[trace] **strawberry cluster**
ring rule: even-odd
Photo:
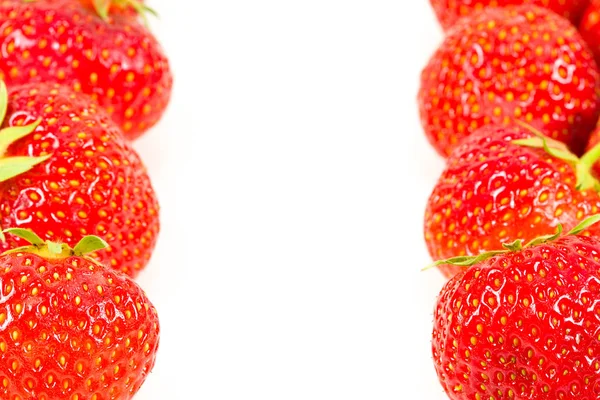
[[[600,399],[600,224],[600,124],[600,1],[506,0],[430,0],[445,31],[445,39],[423,70],[418,98],[422,125],[431,144],[446,160],[446,166],[427,203],[424,225],[424,239],[437,268],[449,279],[439,295],[435,311],[432,344],[434,366],[444,391],[452,400],[524,399],[533,400]]]
[[[159,340],[159,323],[156,310],[138,285],[133,280],[149,262],[159,233],[159,204],[143,162],[130,144],[159,121],[170,99],[172,77],[167,58],[147,26],[146,15],[155,13],[141,0],[0,0],[0,217],[0,399],[124,400],[133,398],[154,366]]]

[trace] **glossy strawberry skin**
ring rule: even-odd
[[[73,246],[86,234],[100,235],[111,247],[94,255],[104,263],[135,277],[148,262],[154,248],[159,229],[159,206],[149,178],[139,157],[107,114],[86,95],[72,92],[69,88],[55,84],[33,84],[16,89],[11,93],[7,117],[8,125],[28,124],[39,118],[42,122],[34,133],[22,139],[9,148],[8,156],[38,156],[52,153],[51,159],[27,172],[0,184],[0,225],[5,228],[18,227],[33,229],[45,240],[59,240]],[[0,252],[25,243],[9,236],[6,243],[0,242]]]
[[[600,197],[594,190],[576,191],[576,177],[574,167],[565,161],[552,157],[542,149],[536,149],[513,144],[514,140],[535,137],[532,133],[521,127],[496,125],[483,127],[463,142],[448,158],[446,168],[439,179],[427,203],[424,226],[426,243],[432,258],[437,260],[466,255],[474,255],[487,251],[501,249],[503,243],[509,243],[518,239],[531,240],[539,236],[554,233],[559,222],[568,230],[584,219],[600,211]],[[459,266],[441,266],[441,270],[448,278],[461,271]],[[600,235],[599,227],[592,227],[589,231],[595,235]]]
[[[579,30],[582,36],[587,43],[589,47],[596,59],[597,63],[600,62],[600,1],[596,0],[592,0],[586,10],[579,26]]]
[[[30,399],[43,400],[66,399],[88,400],[131,399],[153,368],[159,341],[159,323],[156,311],[139,286],[123,274],[97,265],[83,258],[75,257],[59,260],[48,260],[36,255],[24,253],[0,256],[0,366],[0,399]]]
[[[510,123],[515,119],[525,121],[543,131],[549,136],[566,143],[577,153],[582,151],[598,118],[600,107],[597,93],[600,88],[598,68],[584,41],[569,22],[544,8],[528,6],[512,6],[504,8],[490,8],[463,19],[451,30],[422,73],[420,90],[418,96],[422,123],[429,141],[441,155],[446,156],[465,138],[478,128],[489,123]]]
[[[600,329],[600,263],[600,242],[593,238],[566,236],[557,241],[495,258],[471,267],[448,282],[442,290],[435,309],[432,347],[435,367],[442,385],[451,400],[482,399],[565,400],[569,399],[594,400],[600,397],[600,342],[598,336]]]
[[[452,27],[458,19],[484,8],[490,8],[494,6],[503,7],[510,5],[520,5],[524,4],[535,5],[545,7],[564,17],[570,19],[573,23],[577,24],[589,0],[491,0],[430,0],[437,17],[444,29],[448,29]]]
[[[112,13],[108,22],[102,20],[94,11],[73,0],[40,0],[30,3],[0,0],[0,19],[4,21],[0,34],[0,46],[4,49],[0,54],[0,78],[4,79],[8,86],[36,82],[54,81],[91,95],[107,110],[129,139],[137,138],[160,119],[170,99],[172,79],[168,61],[157,41],[146,28],[128,13]]]

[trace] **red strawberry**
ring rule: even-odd
[[[159,323],[156,311],[140,287],[125,275],[100,265],[85,255],[88,251],[97,250],[103,246],[101,239],[89,236],[72,249],[65,245],[44,242],[29,231],[16,231],[18,235],[32,240],[32,245],[0,256],[0,349],[0,398],[9,400],[22,399],[50,400],[65,399],[87,400],[132,399],[154,366],[159,340]]]
[[[586,41],[595,57],[597,62],[600,62],[600,0],[592,0],[589,6],[586,10],[581,21],[579,30],[585,41]]]
[[[577,152],[581,151],[598,118],[600,107],[597,93],[600,89],[600,82],[598,68],[583,40],[569,22],[546,9],[533,6],[511,6],[504,8],[492,8],[473,14],[471,18],[465,18],[450,32],[423,72],[419,97],[421,119],[429,140],[440,154],[448,155],[453,147],[479,127],[491,123],[509,123],[514,119],[522,119],[544,131],[551,137],[566,143]]]
[[[560,142],[551,142],[553,156],[543,149],[528,147],[514,141],[530,138],[528,142],[541,148],[541,139],[527,129],[517,126],[486,126],[477,131],[456,148],[447,161],[447,166],[437,183],[428,201],[424,224],[425,238],[430,253],[434,259],[474,255],[501,247],[502,243],[519,239],[530,240],[538,236],[553,232],[560,222],[569,229],[583,219],[600,211],[600,196],[596,191],[600,185],[590,174],[590,167],[598,157],[598,147],[580,160],[566,151]],[[445,265],[440,267],[445,275],[450,277],[460,271],[459,267]],[[592,232],[600,237],[600,226],[592,228]]]
[[[10,85],[38,82],[55,81],[91,95],[108,111],[130,139],[136,138],[159,120],[170,98],[172,78],[167,59],[156,40],[144,26],[129,15],[113,12],[105,21],[93,11],[72,0],[39,0],[33,3],[5,0],[0,0],[0,19],[4,22],[0,31],[0,76]]]
[[[34,133],[20,139],[5,130],[0,131],[0,225],[4,227],[22,227],[34,229],[49,240],[59,240],[73,246],[85,235],[96,234],[107,240],[111,248],[95,255],[103,262],[134,277],[147,263],[154,248],[159,228],[157,200],[144,166],[135,152],[114,123],[87,95],[72,92],[69,88],[55,84],[32,84],[15,89],[11,94],[4,126],[18,126],[40,121]],[[27,171],[30,161],[16,156],[51,156],[48,160]],[[0,250],[5,250],[17,244],[11,239],[8,243],[0,243]],[[0,107],[6,104],[6,94],[0,90]],[[5,152],[2,141],[14,142]],[[19,167],[15,177],[10,165]]]
[[[578,236],[565,236],[555,240],[521,249],[519,244],[510,245],[512,250],[483,261],[462,260],[463,265],[475,264],[450,280],[441,291],[434,314],[434,323],[432,347],[434,364],[442,386],[451,400],[481,399],[566,400],[570,399],[593,400],[600,398],[600,342],[598,338],[600,331],[600,243],[597,239]]]
[[[472,14],[473,12],[492,7],[502,7],[512,5],[530,4],[545,7],[550,9],[562,16],[569,19],[574,23],[578,22],[589,0],[430,0],[436,14],[444,29],[449,29],[461,17]]]

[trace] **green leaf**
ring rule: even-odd
[[[517,139],[510,142],[512,143],[521,146],[525,147],[538,148],[543,148],[543,142],[541,138],[537,137],[533,136],[535,137],[531,137],[523,139]]]
[[[593,175],[591,171],[591,167],[585,163],[581,162],[576,165],[576,180],[577,178],[576,187],[577,191],[582,191],[591,189],[595,189],[597,191],[600,186],[600,184],[596,178]]]
[[[47,156],[33,157],[19,156],[0,159],[0,182],[6,181],[30,170],[37,165],[42,163],[49,159],[53,155],[45,155]]]
[[[110,5],[110,1],[108,0],[93,0],[93,4],[96,11],[100,18],[106,21],[108,18],[109,11]]]
[[[599,222],[600,220],[600,214],[596,214],[596,215],[589,217],[584,220],[570,231],[569,230],[568,235],[577,235],[581,233],[586,230],[586,229]]]
[[[32,123],[25,126],[18,126],[8,127],[4,129],[0,130],[0,157],[5,154],[9,146],[21,139],[29,135],[34,132],[41,122],[41,119],[39,119]],[[1,97],[2,85],[0,82],[0,108],[2,103]],[[2,111],[0,109],[0,114]]]
[[[143,3],[143,1],[137,0],[114,0],[115,3],[124,6],[128,6],[133,8],[143,20],[145,26],[149,27],[147,15],[150,14],[154,16],[154,17],[158,17],[158,13],[155,10]]]
[[[515,140],[511,143],[526,147],[545,149],[544,151],[554,157],[571,163],[576,164],[580,161],[579,158],[569,151],[564,148],[564,145],[558,143],[560,142],[554,142],[552,148],[549,144],[548,138],[542,137],[531,137],[531,138]]]
[[[144,4],[143,5],[143,10],[147,13],[148,13],[152,15],[156,18],[160,18],[160,16],[158,12],[152,8]]]
[[[560,224],[558,224],[556,233],[551,235],[546,235],[538,237],[534,239],[527,243],[525,247],[530,247],[558,239],[561,235],[563,231],[563,226]]]
[[[508,250],[501,250],[499,251],[492,251],[483,253],[476,256],[461,256],[448,259],[444,260],[440,260],[433,263],[423,269],[423,271],[428,270],[441,265],[452,265],[456,266],[467,267],[475,265],[494,256],[501,254],[506,254]]]
[[[45,243],[40,237],[36,235],[33,231],[21,228],[9,228],[2,231],[4,232],[18,237],[27,241],[33,245],[36,246],[44,245]]]
[[[519,239],[518,239],[511,243],[504,243],[503,246],[506,249],[512,252],[514,252],[522,250],[523,240]]]
[[[582,156],[576,167],[576,172],[577,180],[576,187],[578,191],[592,189],[600,192],[600,182],[596,179],[591,171],[596,163],[600,158],[600,142],[591,149]]]
[[[21,246],[23,247],[19,247],[5,251],[2,255],[12,254],[24,252],[32,252],[32,249],[36,249],[31,246]]]
[[[76,255],[81,256],[96,251],[101,250],[108,247],[108,243],[99,237],[90,235],[81,239],[73,249]]]

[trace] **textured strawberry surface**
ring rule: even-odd
[[[545,7],[570,20],[574,23],[578,23],[582,13],[590,0],[431,0],[432,6],[440,22],[445,29],[449,29],[460,18],[485,8],[496,7],[503,7],[509,5],[520,5],[524,4],[535,5]]]
[[[421,120],[428,139],[439,153],[446,156],[466,137],[483,125],[494,123],[508,124],[517,118],[535,126],[549,136],[566,143],[577,153],[583,150],[598,118],[599,108],[598,92],[600,85],[598,69],[591,53],[574,26],[564,19],[544,8],[527,6],[514,6],[503,8],[490,8],[463,19],[451,30],[422,73],[419,98]]]
[[[4,21],[0,30],[0,76],[9,86],[17,84],[54,81],[89,94],[98,101],[121,127],[129,139],[136,138],[158,121],[162,115],[170,99],[172,77],[167,59],[157,41],[131,12],[111,13],[108,21],[104,21],[90,8],[81,6],[80,1],[66,0],[39,0],[34,3],[27,3],[19,1],[0,0],[0,20]]]
[[[579,26],[579,31],[593,53],[596,59],[597,63],[600,62],[600,1],[596,0],[592,0],[585,12]]]
[[[111,246],[94,254],[102,262],[135,277],[149,260],[155,245],[159,228],[158,203],[144,166],[138,156],[106,113],[86,95],[72,92],[69,88],[55,84],[32,84],[15,90],[11,93],[5,126],[27,125],[40,118],[41,122],[34,133],[20,140],[9,148],[7,156],[35,156],[53,154],[49,160],[29,171],[0,184],[0,224],[3,228],[22,227],[34,230],[45,240],[63,241],[73,247],[84,235],[92,234],[103,237]],[[6,250],[24,243],[19,239],[8,237],[6,243],[0,242],[0,250]]]
[[[79,257],[71,257],[60,260],[48,260],[33,254],[13,254],[0,256],[0,393],[2,399],[27,399],[46,400],[67,399],[86,400],[131,399],[153,368],[159,340],[159,324],[156,311],[143,292],[132,280],[120,273],[103,267]]]
[[[600,342],[598,338],[600,330],[600,263],[600,242],[591,238],[568,236],[556,241],[494,258],[473,266],[448,282],[442,290],[435,310],[432,347],[435,368],[445,391],[451,400],[486,399],[566,400],[571,399],[592,400],[600,398]]]
[[[432,257],[436,260],[466,255],[474,255],[487,251],[501,249],[503,244],[519,239],[528,241],[540,236],[554,233],[559,222],[567,229],[571,229],[582,220],[600,211],[600,197],[594,189],[578,191],[576,187],[577,180],[574,165],[552,156],[542,149],[531,148],[511,143],[515,140],[536,136],[524,128],[513,126],[486,126],[465,140],[448,158],[446,168],[439,179],[427,203],[424,226],[426,244]],[[448,278],[461,271],[461,267],[446,265],[439,267]],[[600,227],[594,226],[588,232],[595,235],[600,234]]]

